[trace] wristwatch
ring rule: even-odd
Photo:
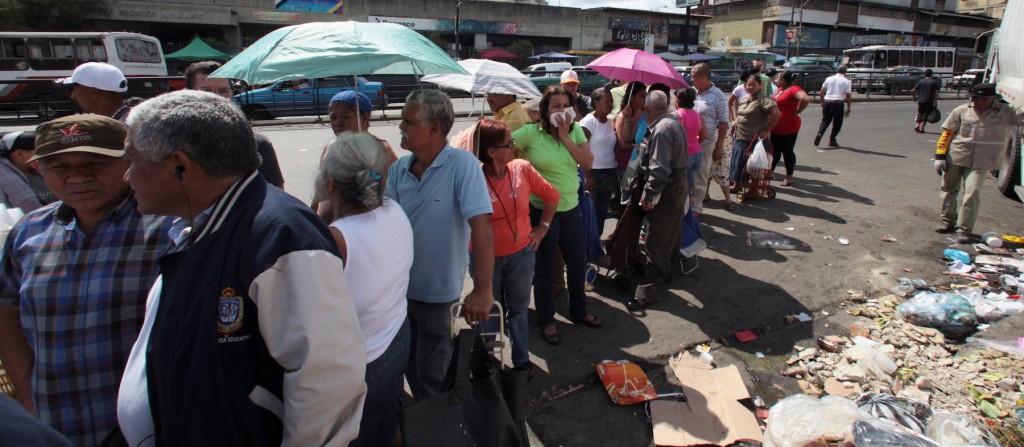
[[[550,228],[551,223],[548,221],[546,221],[542,220],[541,222],[540,220],[540,225],[546,227],[546,228]]]

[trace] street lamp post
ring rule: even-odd
[[[789,58],[792,48],[792,41],[793,39],[797,40],[797,56],[799,56],[800,40],[802,32],[803,9],[810,0],[805,0],[800,7],[800,26],[798,27],[798,31],[794,31],[794,38],[792,39],[787,38],[787,62]],[[792,0],[791,11],[791,15],[789,25],[787,32],[793,30],[795,11],[796,13],[795,2],[799,0]]]
[[[460,60],[460,42],[459,38],[460,24],[460,7],[463,0],[457,0],[456,9],[455,21],[454,28],[455,44],[456,60]]]

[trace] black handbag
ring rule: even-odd
[[[941,119],[941,113],[936,105],[930,112],[927,118],[928,123],[933,123],[931,124],[938,123]]]
[[[458,334],[452,358],[440,393],[400,411],[400,421],[403,447],[458,447],[481,446],[511,447],[525,444],[520,435],[520,430],[512,416],[504,397],[500,375],[500,367],[487,350],[480,335],[473,330],[465,329]]]

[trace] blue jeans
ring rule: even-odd
[[[391,446],[398,431],[398,412],[404,387],[403,374],[409,359],[410,339],[411,332],[408,319],[406,319],[385,352],[366,366],[365,378],[367,389],[358,438],[352,442],[349,446]]]
[[[535,255],[529,245],[523,249],[515,253],[505,256],[495,257],[494,263],[493,286],[494,297],[503,307],[512,350],[512,362],[515,367],[525,366],[529,363],[528,344],[528,324],[527,313],[530,302],[531,294],[530,288],[533,281],[535,264]],[[492,318],[484,324],[484,332],[496,332],[499,328],[499,323],[496,318]]]
[[[740,180],[745,170],[747,159],[746,153],[751,144],[751,140],[734,140],[732,150],[732,156],[730,168],[730,178],[739,188]],[[769,139],[762,140],[766,151],[772,151],[771,143]]]
[[[693,191],[695,186],[695,181],[701,166],[703,157],[702,151],[695,154],[688,156],[688,163],[689,167],[687,173],[688,191]]]
[[[584,319],[588,315],[584,285],[586,272],[586,256],[584,244],[582,217],[577,207],[567,211],[557,212],[553,218],[548,232],[542,241],[536,253],[536,268],[533,282],[535,306],[538,314],[538,323],[541,328],[554,325],[555,309],[553,291],[555,275],[562,275],[555,267],[555,251],[560,248],[567,271],[567,286],[569,297],[569,315],[574,320]],[[539,225],[542,210],[530,206],[531,225]]]

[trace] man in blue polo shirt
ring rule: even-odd
[[[447,95],[439,90],[419,90],[410,94],[402,111],[401,132],[401,147],[412,152],[390,166],[387,183],[387,196],[398,202],[408,216],[414,232],[414,258],[408,290],[408,314],[413,336],[406,375],[415,399],[419,401],[437,394],[445,375],[451,352],[449,307],[460,298],[469,258],[468,249],[471,241],[476,279],[473,290],[464,300],[464,315],[467,322],[485,321],[494,301],[491,280],[493,274],[494,242],[490,219],[492,206],[479,162],[470,152],[455,149],[448,145],[446,137],[454,121],[453,107]]]

